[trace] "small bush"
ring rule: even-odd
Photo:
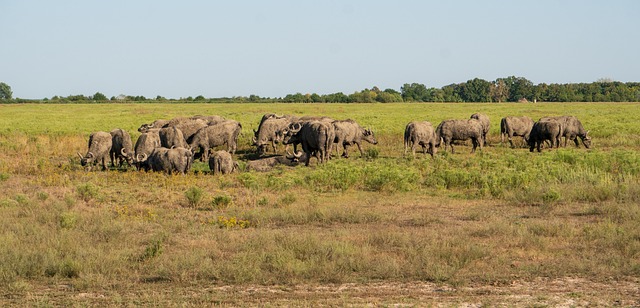
[[[213,200],[211,202],[211,206],[215,208],[225,208],[231,205],[232,201],[232,197],[225,195],[218,195],[220,196],[215,196]]]
[[[282,206],[285,206],[293,204],[297,199],[295,195],[291,193],[288,193],[279,199],[278,204]]]
[[[59,223],[61,228],[66,229],[73,229],[76,225],[78,220],[78,216],[76,213],[72,212],[65,212],[61,214],[60,213]]]
[[[76,187],[76,190],[79,198],[84,201],[87,202],[97,197],[98,195],[98,187],[94,185],[91,183],[84,183],[86,184],[81,184]]]
[[[156,257],[162,254],[163,250],[163,246],[164,238],[162,235],[151,240],[150,242],[145,248],[144,252],[138,257],[138,261],[142,262]]]
[[[557,191],[553,190],[549,190],[542,195],[542,199],[544,203],[549,204],[547,203],[552,203],[560,200],[560,195]]]
[[[47,200],[49,196],[46,192],[38,192],[37,195],[38,200],[43,201]]]
[[[22,194],[19,194],[14,197],[14,198],[19,204],[24,206],[25,205],[29,204],[29,200],[27,196]]]
[[[379,151],[378,149],[374,147],[369,147],[371,148],[367,148],[364,152],[364,157],[367,159],[377,159],[379,156]]]
[[[5,181],[9,179],[10,177],[11,176],[7,173],[0,173],[0,181]]]
[[[192,186],[192,187],[188,189],[185,193],[185,197],[187,200],[189,206],[192,207],[197,207],[201,202],[203,198],[204,194],[204,193],[203,189],[196,186]]]
[[[258,180],[256,176],[250,173],[241,173],[238,177],[238,179],[243,186],[250,189],[254,190],[258,190],[260,186],[258,182]]]
[[[16,200],[10,199],[2,199],[4,200],[0,200],[0,207],[14,207],[19,206],[19,204]]]
[[[230,229],[238,228],[239,229],[243,229],[248,228],[252,226],[251,222],[249,220],[245,220],[239,219],[235,216],[231,217],[219,216],[216,222],[214,223],[217,225],[221,228]]]
[[[260,206],[267,206],[269,204],[269,200],[265,197],[263,197],[257,201],[257,205]]]
[[[79,277],[81,270],[80,264],[76,261],[67,258],[56,264],[51,264],[47,267],[46,267],[44,272],[46,276],[51,277],[58,275],[65,278],[75,278]]]
[[[69,259],[65,259],[60,266],[59,273],[62,277],[69,278],[75,278],[79,277],[81,271],[81,267],[79,263],[76,261]]]

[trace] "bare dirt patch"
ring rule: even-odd
[[[126,304],[164,306],[193,306],[208,305],[237,306],[388,306],[398,307],[419,306],[454,306],[463,307],[500,306],[546,306],[563,307],[616,306],[631,307],[640,305],[640,279],[634,278],[602,282],[591,281],[587,279],[566,277],[559,279],[538,278],[531,281],[514,281],[507,285],[478,285],[457,287],[426,282],[381,282],[371,283],[277,285],[268,286],[256,285],[226,285],[222,286],[190,285],[178,285],[171,283],[142,283],[134,286],[109,288],[98,290],[78,290],[68,284],[61,284],[53,286],[34,286],[26,292],[3,292],[0,302],[3,306],[18,305],[93,305],[105,306]]]

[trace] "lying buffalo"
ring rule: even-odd
[[[294,154],[289,153],[285,156],[280,155],[269,157],[260,158],[255,160],[247,161],[246,166],[247,170],[251,170],[261,172],[265,172],[270,171],[274,168],[281,165],[284,166],[289,166],[291,167],[299,165],[299,161],[306,161],[306,154],[302,152],[298,152]]]

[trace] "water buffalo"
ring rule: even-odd
[[[470,119],[475,119],[481,122],[483,133],[483,141],[484,139],[483,145],[487,147],[487,136],[489,132],[490,128],[490,120],[488,116],[484,114],[480,113],[475,113],[470,116]]]
[[[99,131],[100,132],[95,132],[90,135],[88,143],[88,151],[84,156],[78,152],[77,154],[81,159],[81,165],[86,167],[86,171],[90,171],[95,164],[102,163],[102,170],[107,170],[107,166],[106,163],[109,158],[112,145],[112,137],[110,133]]]
[[[473,154],[478,146],[481,150],[484,144],[483,139],[483,127],[480,121],[473,119],[467,120],[445,120],[440,123],[436,129],[436,133],[438,141],[437,143],[439,146],[440,141],[444,142],[444,149],[445,153],[448,145],[451,147],[451,152],[454,153],[454,149],[452,143],[455,140],[466,140],[471,139],[473,144],[472,152]]]
[[[185,142],[189,143],[193,135],[200,129],[207,126],[209,121],[205,119],[197,117],[177,117],[172,119],[167,123],[162,128],[174,127],[178,129],[182,132]]]
[[[361,146],[363,140],[375,145],[378,143],[373,132],[369,129],[363,129],[356,121],[350,119],[331,122],[335,131],[334,143],[338,146],[342,145],[344,150],[342,157],[349,158],[348,150],[348,146],[356,144],[362,156],[364,155]]]
[[[505,135],[507,137],[511,147],[515,147],[514,146],[512,139],[513,136],[520,136],[524,138],[525,143],[527,143],[532,128],[534,123],[532,119],[526,116],[508,116],[501,119],[500,129],[501,135],[501,142],[505,143],[504,142]]]
[[[274,116],[268,118],[262,122],[259,126],[258,131],[254,131],[253,145],[257,146],[258,152],[260,155],[266,152],[267,145],[270,143],[273,150],[273,152],[277,154],[276,144],[283,140],[275,133],[286,128],[287,128],[291,121],[289,117],[278,117]]]
[[[238,169],[238,163],[233,161],[232,156],[229,152],[222,150],[213,152],[211,156],[208,161],[210,169],[214,175],[219,174],[228,174],[233,172]]]
[[[118,128],[111,131],[110,133],[112,137],[112,146],[110,152],[110,157],[111,163],[115,168],[115,161],[118,160],[118,166],[121,168],[125,160],[130,167],[134,162],[134,157],[133,144],[129,133],[124,130]]]
[[[579,147],[579,143],[577,137],[581,139],[583,144],[586,148],[590,148],[591,144],[591,138],[588,134],[588,131],[585,130],[581,122],[574,116],[557,116],[553,117],[544,117],[539,120],[544,121],[552,120],[559,121],[562,125],[563,130],[561,136],[565,138],[563,146],[566,147],[567,143],[567,140],[572,140],[575,144],[576,147]]]
[[[173,125],[168,127],[164,127],[158,132],[162,147],[170,148],[175,147],[188,147],[183,134],[181,130]]]
[[[292,123],[284,132],[283,143],[285,144],[300,143],[304,152],[306,155],[305,166],[309,165],[311,155],[314,154],[321,164],[327,160],[330,147],[334,138],[331,133],[330,125],[320,121],[308,121],[310,122]]]
[[[276,156],[260,158],[255,160],[247,161],[247,170],[252,170],[260,172],[266,172],[271,170],[275,167],[281,165],[293,167],[298,165],[300,161],[306,161],[306,154],[302,152],[298,152],[293,154],[287,152],[287,156],[278,155]]]
[[[552,149],[554,146],[558,148],[560,144],[561,135],[562,137],[563,128],[562,124],[558,121],[550,120],[546,121],[542,120],[535,123],[534,124],[531,130],[528,141],[530,152],[533,152],[536,147],[538,152],[541,152],[541,146],[545,141],[549,141]]]
[[[164,172],[168,174],[173,174],[174,172],[184,174],[190,170],[193,160],[193,155],[190,150],[182,147],[171,148],[171,149],[164,147],[158,147],[153,150],[149,156],[145,153],[141,154],[139,161],[142,167],[146,171],[150,170]]]
[[[208,154],[209,150],[217,146],[227,145],[228,151],[234,155],[237,148],[237,140],[242,128],[241,124],[234,120],[225,120],[225,121],[201,128],[193,137],[189,145],[192,150],[200,149],[200,154],[202,161],[208,160]]]
[[[436,145],[439,144],[439,140],[431,123],[427,121],[414,121],[407,124],[404,134],[404,154],[406,155],[408,148],[410,147],[413,155],[415,158],[415,150],[418,145],[422,146],[423,152],[425,155],[429,152],[432,158],[436,152]]]
[[[150,129],[159,129],[161,128],[169,122],[169,120],[165,120],[159,119],[160,120],[156,120],[149,124],[142,124],[138,129],[139,132],[144,133],[148,131]]]
[[[216,115],[202,116],[204,115],[197,115],[195,116],[190,117],[190,119],[195,120],[201,120],[205,121],[207,125],[210,125],[227,120],[224,117]]]
[[[136,142],[134,149],[135,151],[135,159],[134,163],[139,171],[141,169],[141,165],[140,161],[143,154],[147,155],[147,157],[152,153],[154,149],[160,147],[161,143],[160,138],[158,132],[160,130],[150,130],[145,133],[141,134],[141,135]]]

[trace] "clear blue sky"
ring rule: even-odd
[[[326,94],[340,92],[347,94],[374,86],[399,90],[404,83],[421,83],[429,87],[440,87],[478,77],[489,81],[510,76],[524,77],[535,83],[565,83],[592,82],[603,77],[625,82],[640,81],[640,1],[576,1],[554,0],[517,1],[411,1],[407,0],[385,1],[289,0],[258,1],[66,0],[0,0],[0,81],[11,85],[15,97],[34,98],[102,93],[109,97],[121,94],[174,98],[202,95],[206,97],[245,96],[253,95],[279,97],[295,92]]]

